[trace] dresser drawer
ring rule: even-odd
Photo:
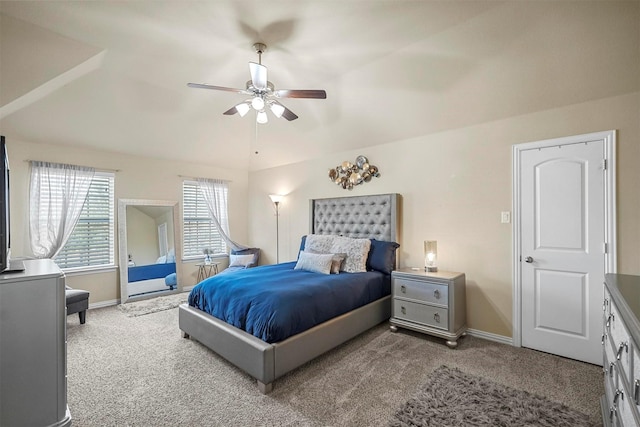
[[[448,328],[448,309],[399,299],[393,299],[393,316],[396,318],[437,328],[447,330]]]
[[[395,277],[393,283],[393,294],[395,297],[399,297],[411,299],[447,306],[448,304],[448,286],[431,282],[423,281],[418,281]]]

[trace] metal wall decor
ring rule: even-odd
[[[366,156],[360,155],[356,157],[355,164],[348,161],[341,162],[343,163],[328,171],[328,175],[331,181],[345,189],[352,190],[354,186],[362,184],[364,182],[369,182],[374,177],[379,177],[380,175],[377,166],[371,165]]]

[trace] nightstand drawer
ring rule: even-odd
[[[393,299],[393,316],[396,318],[429,326],[446,330],[448,329],[448,310],[446,309],[399,299]]]
[[[393,293],[394,297],[398,297],[417,300],[432,303],[439,304],[444,306],[448,306],[448,286],[426,281],[418,281],[395,277],[393,283]]]

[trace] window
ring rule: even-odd
[[[89,191],[78,222],[65,246],[54,259],[60,268],[66,269],[96,266],[114,265],[114,173],[96,172],[90,186]]]
[[[213,249],[213,255],[226,255],[227,251],[227,247],[224,240],[220,235],[213,221],[203,194],[200,189],[197,182],[193,181],[183,181],[183,258],[190,259],[203,258],[203,249]],[[224,196],[226,200],[226,190]]]

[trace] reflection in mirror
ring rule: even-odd
[[[121,199],[119,203],[118,219],[119,225],[119,244],[121,303],[134,299],[144,299],[181,291],[181,286],[178,282],[180,263],[176,262],[179,241],[176,236],[178,214],[177,209],[177,202],[165,201]]]

